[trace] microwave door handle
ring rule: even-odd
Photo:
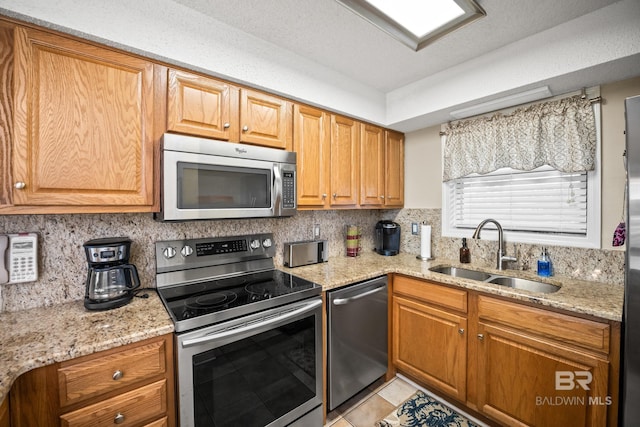
[[[276,215],[281,215],[282,193],[282,179],[280,167],[280,164],[274,162],[273,169],[273,179],[272,186],[273,202],[272,209]]]
[[[322,304],[322,300],[315,300],[297,309],[282,315],[276,315],[264,321],[252,322],[244,326],[241,326],[220,332],[207,335],[202,337],[186,340],[182,343],[182,347],[185,348],[195,345],[210,342],[233,335],[270,325],[270,324],[280,322],[295,317],[299,315],[313,310]]]

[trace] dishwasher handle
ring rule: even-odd
[[[378,292],[382,291],[386,289],[386,284],[382,286],[377,288],[372,289],[363,293],[355,295],[351,297],[345,298],[341,298],[333,300],[333,305],[344,305],[355,300],[365,297]]]

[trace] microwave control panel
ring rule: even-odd
[[[17,283],[32,282],[38,280],[38,241],[36,233],[20,233],[16,234],[0,235],[0,284],[5,283]]]
[[[295,172],[291,171],[284,171],[282,175],[283,189],[283,208],[290,209],[295,209],[296,205],[295,200],[296,200],[295,177]]]

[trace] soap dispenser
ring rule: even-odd
[[[470,251],[467,245],[467,243],[466,238],[462,238],[462,246],[460,249],[460,255],[459,257],[460,263],[470,263]]]
[[[553,275],[553,268],[551,260],[548,253],[547,249],[543,247],[542,250],[541,256],[537,263],[537,274],[542,277],[548,277]]]

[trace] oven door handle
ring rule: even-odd
[[[313,310],[322,304],[322,300],[315,300],[299,308],[283,314],[274,313],[267,319],[263,321],[255,322],[220,332],[206,335],[202,337],[186,340],[182,342],[182,347],[185,348],[196,345],[213,341],[233,335],[253,330],[292,318]]]

